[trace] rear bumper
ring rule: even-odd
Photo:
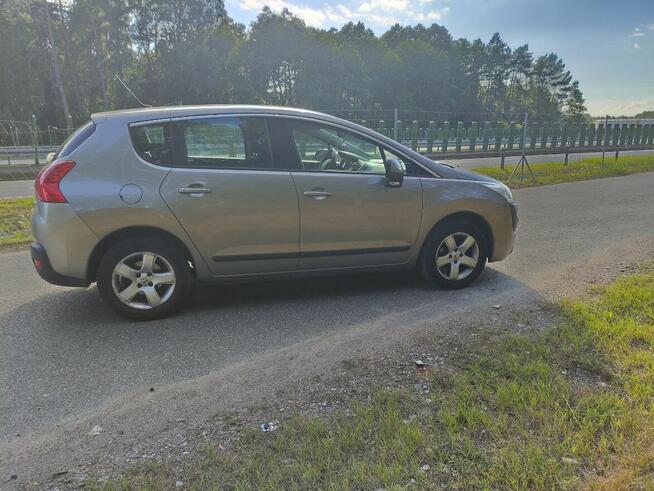
[[[52,267],[45,248],[37,242],[32,242],[30,246],[32,261],[38,274],[39,274],[42,279],[52,284],[61,286],[80,287],[86,287],[90,284],[87,280],[62,275],[56,272]]]

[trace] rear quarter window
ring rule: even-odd
[[[173,161],[173,156],[172,129],[170,123],[167,122],[163,123],[157,123],[134,126],[130,127],[130,134],[134,148],[140,157],[150,163],[164,165],[170,165]]]
[[[72,134],[62,145],[56,154],[55,159],[66,157],[76,149],[95,132],[96,126],[93,121],[89,121]]]

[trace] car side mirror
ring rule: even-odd
[[[49,164],[53,161],[56,154],[56,152],[49,152],[46,157],[46,163]]]
[[[405,167],[402,161],[395,157],[388,157],[385,159],[386,179],[386,187],[399,187],[402,185],[405,174]]]

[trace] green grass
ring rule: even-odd
[[[526,168],[524,182],[520,185],[520,169],[512,179],[511,188],[527,187],[608,177],[622,176],[630,174],[654,171],[654,154],[634,156],[630,155],[622,156],[616,161],[612,153],[607,154],[604,167],[601,166],[601,157],[586,158],[576,162],[571,162],[566,166],[560,162],[538,163],[530,165],[536,176],[536,182],[532,179]],[[508,165],[505,170],[495,167],[482,167],[473,169],[474,171],[491,177],[506,183],[514,167]]]
[[[374,389],[369,402],[352,401],[349,410],[324,419],[299,415],[284,421],[275,433],[263,433],[254,429],[244,430],[234,448],[223,450],[209,446],[194,454],[183,465],[162,463],[132,469],[124,478],[100,485],[89,482],[88,487],[113,490],[174,488],[176,479],[184,481],[186,489],[404,489],[414,478],[416,489],[654,489],[654,273],[621,279],[601,292],[596,300],[565,304],[563,321],[545,331],[487,339],[461,357],[455,374],[434,373],[429,397],[410,390]]]
[[[0,248],[9,248],[29,243],[32,239],[31,232],[31,217],[34,204],[34,198],[18,198],[14,199],[0,199]]]

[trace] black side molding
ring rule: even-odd
[[[409,250],[411,246],[397,246],[395,247],[384,247],[374,248],[352,249],[335,250],[327,251],[310,251],[287,253],[268,253],[241,255],[219,256],[213,256],[213,261],[218,262],[232,262],[237,261],[260,260],[290,259],[297,258],[324,257],[350,255],[356,255],[403,252]]]
[[[32,242],[30,246],[32,261],[38,274],[39,274],[42,279],[52,284],[61,286],[80,287],[88,287],[90,283],[86,280],[62,275],[53,270],[46,251],[44,247],[37,242]]]

